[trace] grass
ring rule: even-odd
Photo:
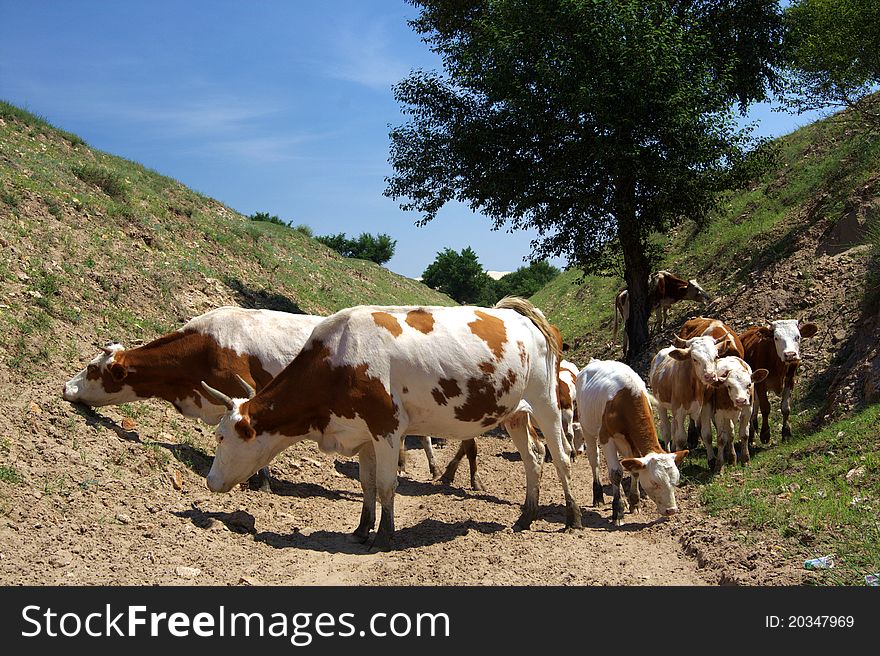
[[[18,484],[22,482],[21,476],[17,472],[14,467],[6,465],[0,465],[0,481],[11,484]]]
[[[728,468],[701,489],[701,500],[710,512],[733,519],[746,527],[772,531],[792,541],[808,557],[835,554],[835,569],[817,572],[817,582],[844,585],[864,585],[864,575],[880,571],[880,404],[874,404],[847,418],[813,433],[756,454],[749,468]]]

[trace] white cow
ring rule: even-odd
[[[323,451],[359,456],[364,503],[359,524],[351,536],[364,543],[374,525],[376,494],[383,509],[373,548],[388,549],[394,529],[394,497],[397,484],[396,467],[401,440],[405,434],[434,435],[458,441],[474,437],[503,422],[525,400],[547,440],[563,489],[567,507],[566,527],[581,527],[580,510],[571,493],[570,461],[565,444],[557,388],[557,363],[561,356],[561,341],[547,322],[527,300],[507,298],[491,309],[471,307],[403,307],[359,306],[336,313],[317,325],[298,357],[265,388],[250,399],[232,399],[218,391],[213,394],[230,409],[217,427],[218,447],[206,484],[214,492],[228,491],[293,443],[306,439],[315,440]],[[528,528],[537,514],[540,467],[530,446],[528,431],[522,428],[510,431],[526,470],[526,501],[516,527]]]
[[[688,454],[687,449],[668,454],[658,442],[649,394],[644,382],[631,368],[622,362],[592,359],[577,375],[577,407],[593,477],[593,506],[603,502],[602,486],[599,481],[598,458],[598,443],[602,444],[613,489],[612,522],[618,526],[622,524],[624,508],[619,489],[624,469],[630,472],[631,478],[628,498],[631,512],[636,512],[639,502],[639,483],[656,505],[660,515],[671,515],[677,512],[674,488],[679,482],[678,464]]]

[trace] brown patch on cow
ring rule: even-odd
[[[312,431],[325,432],[333,416],[351,419],[359,416],[374,438],[391,435],[399,428],[398,407],[380,379],[369,374],[369,364],[333,366],[329,359],[331,352],[321,341],[315,341],[295,358],[293,362],[258,395],[241,406],[242,414],[248,413],[257,433],[276,432],[289,436],[305,435]]]
[[[256,433],[249,421],[245,416],[235,424],[234,428],[242,440],[248,441],[253,439],[256,437]]]
[[[486,375],[492,375],[495,371],[495,364],[489,361],[485,361],[478,364],[479,369]]]
[[[387,329],[395,338],[402,334],[403,330],[398,321],[394,316],[386,312],[377,311],[372,313],[374,321],[378,326]]]
[[[501,359],[503,355],[504,344],[507,342],[507,335],[505,326],[502,320],[480,310],[476,310],[475,313],[478,318],[474,321],[469,323],[468,325],[472,333],[481,339],[486,343],[497,359]]]
[[[498,394],[499,398],[503,395],[507,394],[515,383],[517,379],[517,375],[515,371],[511,369],[507,373],[502,379],[500,383],[500,389]]]
[[[560,378],[557,378],[557,399],[560,409],[570,409],[574,406],[572,400],[568,386],[564,384]]]
[[[472,378],[467,381],[467,397],[465,403],[455,408],[455,415],[457,419],[467,422],[483,421],[486,426],[485,420],[491,419],[490,424],[495,423],[507,412],[507,408],[498,404],[499,395],[491,382],[485,378]]]
[[[439,384],[444,393],[447,398],[453,398],[460,395],[462,393],[457,381],[450,379],[440,379]]]
[[[605,444],[616,434],[622,434],[630,447],[633,457],[642,457],[650,453],[665,453],[659,442],[654,424],[653,415],[648,399],[642,394],[635,395],[629,388],[621,388],[605,406],[599,434],[600,443]]]
[[[517,341],[517,344],[521,365],[526,368],[528,358],[526,348],[524,342],[520,341]]]
[[[439,388],[433,388],[431,393],[436,403],[443,406],[447,405],[447,398]]]
[[[433,330],[434,322],[434,318],[431,313],[421,308],[407,312],[406,322],[408,325],[424,334],[428,334]]]

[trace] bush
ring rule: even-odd
[[[497,300],[493,281],[485,272],[474,251],[469,247],[458,253],[451,249],[447,248],[437,254],[435,261],[428,266],[422,275],[422,283],[446,294],[461,304],[471,304],[487,306],[493,305]]]
[[[117,174],[100,166],[90,164],[74,165],[72,169],[75,176],[84,182],[95,185],[101,189],[109,196],[117,200],[123,200],[126,195],[126,186],[124,180]]]
[[[249,216],[250,220],[254,221],[267,222],[286,227],[290,227],[289,222],[285,222],[275,215],[271,215],[266,212],[257,212]]]
[[[511,295],[527,298],[536,293],[562,272],[558,269],[547,262],[547,260],[531,262],[528,266],[520,267],[515,271],[494,282],[496,297],[496,302],[505,296]]]
[[[316,236],[317,240],[345,257],[369,260],[381,265],[390,260],[394,253],[396,241],[386,234],[381,234],[374,236],[364,232],[356,239],[348,239],[344,233],[339,233],[335,235]]]

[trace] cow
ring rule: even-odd
[[[710,297],[695,279],[684,280],[665,270],[661,270],[651,274],[648,283],[648,294],[649,312],[656,312],[655,331],[665,326],[668,308],[675,303],[684,300],[688,300],[700,302],[708,302]],[[615,298],[613,337],[617,337],[619,313],[623,327],[622,347],[624,357],[628,350],[628,336],[626,330],[626,326],[629,316],[629,291],[625,288],[618,292]]]
[[[757,428],[757,417],[759,409],[762,416],[762,423],[760,435],[761,442],[765,444],[770,441],[769,419],[770,405],[767,394],[768,390],[781,396],[782,427],[781,432],[783,441],[791,436],[789,421],[791,395],[795,382],[797,369],[801,359],[800,344],[802,339],[813,337],[818,331],[817,324],[810,322],[805,323],[798,319],[775,320],[764,326],[753,326],[742,333],[741,337],[744,348],[744,359],[753,369],[762,368],[767,369],[769,373],[764,380],[756,384],[755,390],[758,402],[754,404],[749,438],[752,439]]]
[[[736,464],[736,456],[733,446],[733,430],[737,427],[740,440],[740,461],[746,465],[750,460],[748,445],[748,431],[754,399],[754,385],[764,380],[769,372],[764,368],[753,371],[741,357],[728,356],[719,358],[716,364],[717,379],[706,396],[701,419],[703,423],[713,422],[717,431],[717,455],[714,468],[715,473],[720,473],[725,460],[730,464]]]
[[[592,359],[577,375],[577,407],[593,477],[593,506],[603,503],[603,490],[599,481],[598,458],[598,443],[602,444],[613,489],[612,522],[616,527],[622,525],[624,510],[620,489],[624,468],[631,474],[628,498],[631,513],[638,509],[640,484],[654,502],[660,515],[671,515],[677,512],[674,488],[679,483],[679,472],[677,466],[687,454],[687,449],[668,454],[660,445],[655,427],[650,396],[643,380],[629,367],[621,362]]]
[[[525,403],[546,437],[566,499],[566,529],[581,528],[580,510],[571,493],[571,463],[566,449],[557,389],[557,367],[562,350],[546,319],[526,300],[506,297],[490,309],[474,307],[358,306],[335,313],[316,326],[299,355],[267,386],[250,398],[232,398],[204,384],[205,389],[229,409],[218,425],[216,454],[206,483],[213,492],[225,492],[247,478],[285,448],[306,438],[317,442],[321,450],[359,457],[363,504],[360,522],[351,535],[353,541],[366,543],[375,524],[377,495],[383,510],[370,550],[389,549],[394,531],[394,501],[397,478],[395,470],[401,439],[405,434],[434,435],[457,441],[472,438],[499,424]],[[509,431],[523,461],[526,477],[526,499],[515,529],[528,529],[537,514],[541,463],[536,460],[527,430],[520,428]]]
[[[710,336],[716,339],[723,337],[726,339],[718,346],[719,357],[733,356],[741,358],[745,355],[741,340],[734,329],[720,320],[704,317],[693,317],[684,323],[678,333],[678,337],[684,340],[699,336]],[[696,446],[700,433],[700,425],[690,418],[688,428],[688,447],[692,449]]]
[[[708,386],[717,381],[716,364],[718,357],[718,346],[725,338],[714,339],[709,336],[700,336],[685,340],[675,337],[675,345],[660,350],[653,358],[649,374],[649,383],[657,401],[660,418],[661,435],[668,448],[683,449],[686,445],[685,416],[690,416],[695,422],[699,422]],[[711,421],[701,423],[701,438],[707,449],[707,455],[712,459]],[[714,468],[714,459],[709,460],[710,469]],[[671,424],[669,415],[671,411],[673,419]]]
[[[193,318],[179,329],[135,349],[126,349],[119,343],[107,344],[91,362],[64,385],[62,395],[65,400],[99,407],[155,398],[167,400],[184,416],[200,420],[209,425],[216,425],[227,410],[202,389],[201,380],[230,395],[242,392],[242,381],[260,390],[297,355],[313,329],[324,317],[225,305]],[[429,438],[422,438],[422,444],[426,451],[433,478],[441,473],[434,460]],[[251,482],[263,490],[269,490],[268,471],[264,470]],[[404,467],[403,457],[399,466]]]

